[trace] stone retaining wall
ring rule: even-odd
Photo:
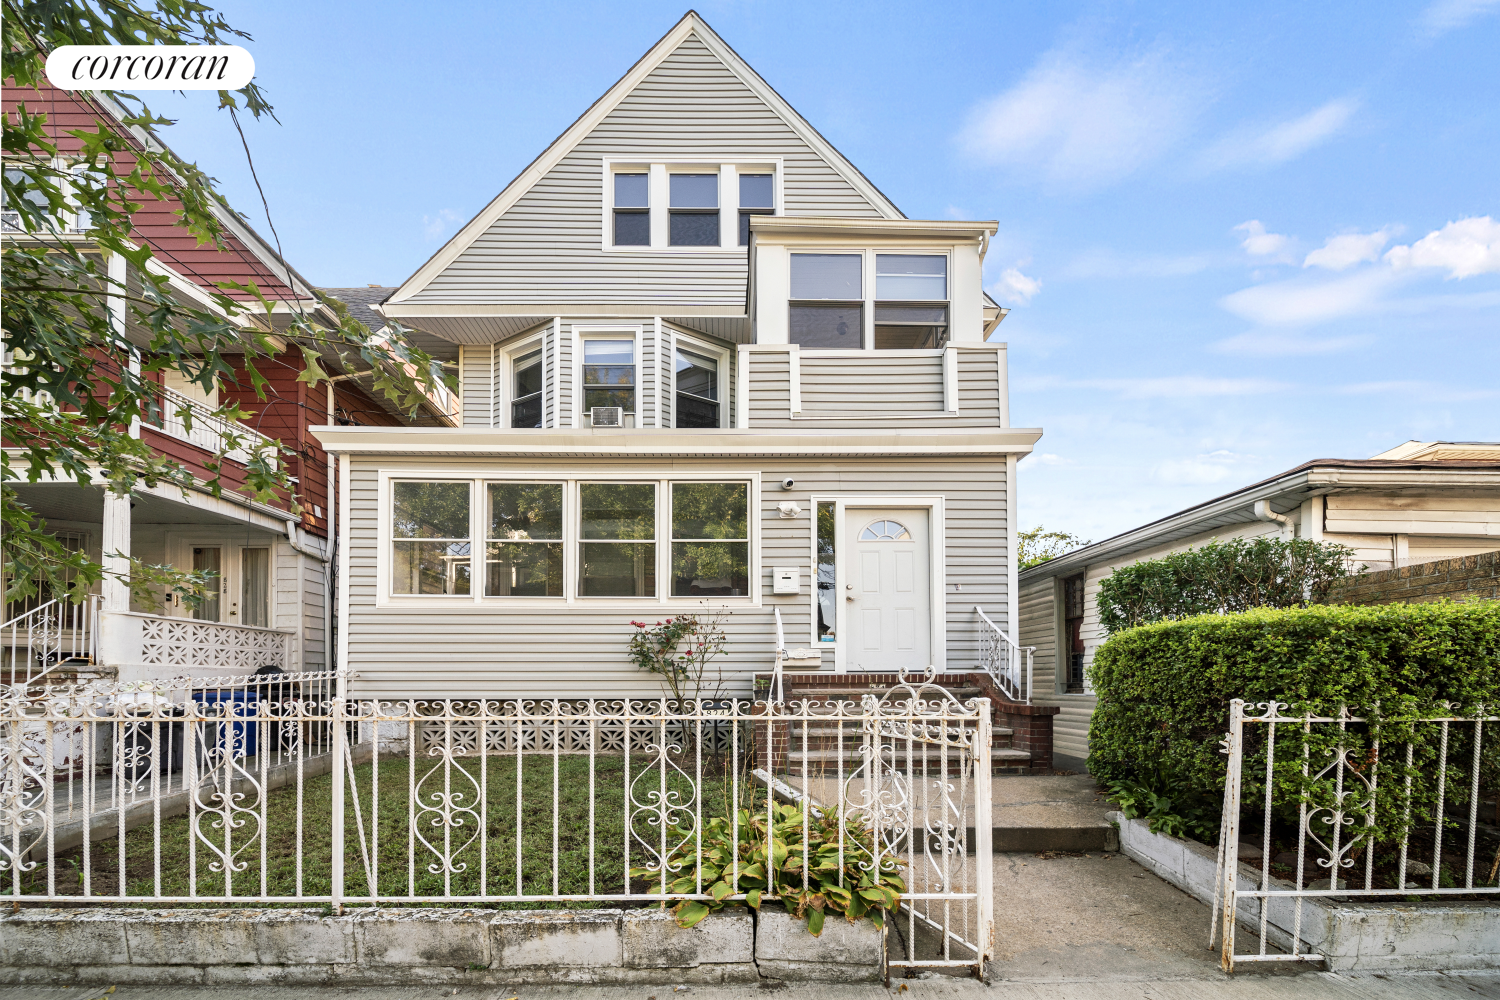
[[[254,984],[261,983],[366,985],[444,983],[473,985],[751,983],[772,979],[873,983],[883,975],[883,937],[868,921],[828,920],[817,939],[785,911],[767,906],[759,915],[735,907],[711,915],[689,930],[678,928],[667,910],[505,911],[428,908],[360,908],[336,917],[324,909],[25,909],[0,916],[0,982],[11,984]]]
[[[1418,564],[1348,578],[1330,594],[1327,603],[1336,604],[1374,605],[1396,603],[1431,603],[1447,598],[1457,601],[1500,599],[1500,551]]]

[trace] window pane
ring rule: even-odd
[[[673,596],[744,596],[748,594],[748,544],[743,542],[713,543],[675,542],[672,548],[672,560]]]
[[[214,547],[194,547],[192,571],[209,574],[209,580],[200,602],[193,607],[193,618],[197,620],[216,622],[220,620],[220,595],[223,585],[222,578],[221,549]]]
[[[542,358],[541,351],[537,350],[514,361],[515,382],[513,398],[519,399],[542,391]]]
[[[247,548],[241,550],[241,625],[264,627],[269,627],[269,548]]]
[[[580,487],[582,537],[588,539],[655,539],[655,484],[622,484],[584,483]]]
[[[942,346],[946,331],[946,326],[925,327],[919,326],[891,326],[877,325],[874,329],[874,348],[878,350],[917,349],[934,349]]]
[[[768,216],[773,214],[771,210],[755,209],[741,209],[739,217],[739,246],[748,246],[750,241],[751,226],[750,221],[751,216],[758,215]]]
[[[741,208],[753,208],[774,209],[774,195],[773,174],[739,174],[740,193],[739,204]]]
[[[541,428],[543,423],[543,408],[542,397],[540,393],[536,393],[523,400],[518,400],[512,404],[511,428]]]
[[[935,255],[907,255],[877,254],[877,298],[884,300],[946,300],[946,257]]]
[[[593,542],[581,544],[580,594],[584,596],[611,596],[654,597],[656,593],[655,576],[655,543],[621,543]]]
[[[858,254],[791,254],[791,299],[830,299],[857,300],[863,298],[861,276],[862,256]]]
[[[790,343],[814,349],[848,349],[857,350],[863,348],[861,317],[863,309],[859,306],[791,306],[790,311]]]
[[[747,539],[747,485],[743,483],[673,483],[672,488],[673,522],[671,535],[675,539]]]
[[[604,389],[585,389],[583,401],[583,410],[587,411],[595,407],[620,407],[626,413],[635,413],[633,389],[614,390]]]
[[[675,173],[670,175],[670,208],[691,208],[714,209],[719,206],[718,195],[718,174],[679,174]]]
[[[650,213],[635,211],[615,211],[614,216],[614,246],[650,246]]]
[[[720,427],[719,414],[719,405],[679,391],[675,397],[674,425],[678,428],[716,428]]]
[[[561,543],[490,543],[487,548],[487,573],[486,596],[562,596],[563,555]]]
[[[398,595],[436,594],[465,595],[470,594],[470,542],[395,541],[393,545],[392,593]]]
[[[673,246],[716,246],[720,244],[720,229],[719,214],[715,212],[672,212],[669,221],[669,243]]]
[[[562,484],[510,483],[492,483],[487,486],[489,509],[488,538],[493,539],[515,540],[534,539],[562,539]]]
[[[614,176],[615,188],[614,207],[619,208],[645,208],[649,206],[648,177],[647,173],[616,173]]]
[[[392,534],[394,538],[445,538],[468,539],[470,535],[469,503],[470,487],[467,482],[449,483],[397,482],[394,486],[394,498],[392,522]]]
[[[835,504],[831,502],[820,502],[817,506],[817,573],[818,633],[820,641],[835,642],[836,628],[836,575]]]
[[[631,365],[634,361],[634,341],[629,339],[617,340],[589,339],[584,342],[584,359],[587,364],[610,365]]]
[[[686,392],[710,400],[717,400],[718,396],[717,360],[705,356],[678,349],[676,359],[676,383],[678,392]]]

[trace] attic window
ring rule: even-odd
[[[613,175],[614,181],[614,224],[613,241],[615,246],[650,246],[650,220],[648,175],[644,173],[617,173]]]
[[[719,197],[719,178],[717,173],[675,173],[670,175],[669,243],[673,246],[718,246],[720,242]]]
[[[739,246],[749,246],[750,218],[754,215],[774,215],[774,175],[769,173],[757,174],[739,174]]]

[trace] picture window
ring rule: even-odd
[[[486,596],[563,597],[563,486],[559,483],[489,483],[487,487]]]
[[[579,595],[586,597],[654,597],[656,593],[656,483],[582,483],[580,487]]]
[[[672,483],[672,595],[686,597],[721,596],[743,596],[749,592],[748,492],[746,483]]]
[[[470,591],[471,531],[470,516],[470,484],[466,482],[398,482],[393,485],[392,522],[392,593],[402,595],[468,595]]]

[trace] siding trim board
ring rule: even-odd
[[[712,55],[867,203],[874,212],[883,218],[902,219],[904,215],[851,163],[777,93],[694,12],[690,11],[599,99],[396,291],[388,301],[398,304],[420,294],[536,185],[556,168],[685,43],[694,38]]]

